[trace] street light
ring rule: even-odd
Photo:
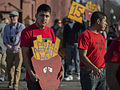
[[[116,20],[116,16],[114,14],[113,19]]]
[[[113,22],[116,23],[116,17],[117,16],[113,15]]]
[[[113,16],[115,18],[113,14],[114,14],[114,9],[112,7],[110,10],[110,20],[111,24],[110,22],[111,26],[113,23],[113,19],[114,21]]]
[[[114,14],[114,9],[112,7],[110,10],[111,15],[112,14]]]

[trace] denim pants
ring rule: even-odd
[[[106,70],[104,69],[101,70],[100,68],[101,72],[102,70],[103,76],[98,78],[99,79],[95,79],[93,76],[93,74],[92,70],[89,69],[83,66],[81,66],[80,71],[80,77],[81,79],[80,80],[82,88],[82,90],[107,90],[106,87],[107,89],[106,82]]]
[[[66,68],[66,72],[68,75],[72,75],[72,70],[73,66],[72,63],[72,59],[74,59],[75,67],[75,71],[76,73],[80,73],[80,61],[79,56],[78,43],[74,43],[73,45],[67,45],[66,48],[66,57],[65,62]]]
[[[27,86],[28,90],[42,90],[39,84],[39,82],[35,82],[27,81]]]
[[[23,60],[22,56],[22,52],[21,51],[17,53],[7,53],[6,64],[7,62],[7,71],[9,83],[14,84],[16,86],[18,86],[21,73],[21,68]]]

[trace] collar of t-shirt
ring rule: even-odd
[[[100,34],[99,33],[94,31],[93,29],[89,27],[88,29],[92,32],[96,34]]]
[[[72,30],[74,24],[76,23],[74,22],[72,23],[68,23],[68,24]]]

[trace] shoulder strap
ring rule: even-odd
[[[19,29],[22,25],[22,24],[18,22],[16,28],[17,32]],[[20,25],[20,26],[19,27],[19,25]]]

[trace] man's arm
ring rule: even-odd
[[[13,50],[12,45],[10,45],[6,42],[8,42],[7,37],[8,36],[7,33],[7,26],[5,26],[4,30],[3,41],[4,45],[8,48],[6,49]]]
[[[62,81],[64,77],[64,67],[65,66],[61,65],[61,69],[58,75],[58,79],[60,79]]]
[[[103,75],[103,73],[90,61],[87,56],[87,50],[83,49],[79,49],[80,59],[84,64],[86,68],[87,67],[92,70],[93,70],[94,77],[96,78]]]
[[[6,49],[8,49],[12,51],[13,51],[13,47],[10,45],[6,43],[3,44],[8,48]]]
[[[32,66],[30,54],[30,48],[28,47],[22,47],[23,58],[26,70],[28,73],[32,82],[36,82],[39,81],[39,78],[37,74],[35,74],[32,68]]]

